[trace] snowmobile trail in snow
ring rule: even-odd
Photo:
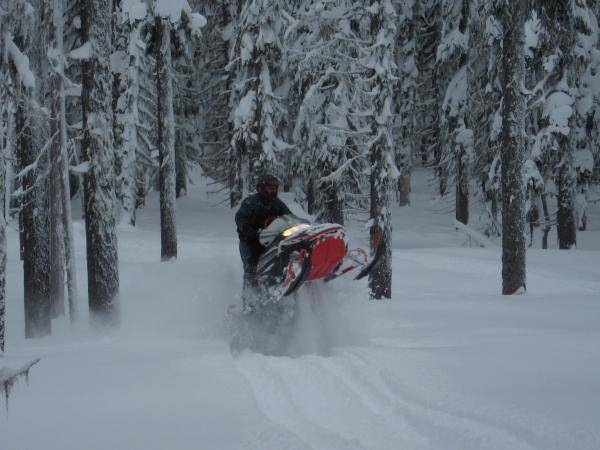
[[[237,361],[238,367],[251,386],[259,408],[270,420],[284,427],[302,439],[313,449],[395,449],[399,448],[420,449],[442,448],[446,449],[483,448],[491,450],[540,450],[548,448],[542,437],[533,435],[529,430],[514,423],[502,422],[495,418],[448,406],[400,389],[392,374],[379,369],[381,361],[373,360],[373,348],[341,350],[332,357],[309,355],[296,358],[266,356],[254,354],[243,354]]]

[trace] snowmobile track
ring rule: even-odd
[[[522,429],[461,411],[436,405],[401,390],[390,374],[378,369],[378,365],[359,350],[345,350],[329,358],[309,355],[298,358],[277,358],[247,353],[237,360],[238,367],[251,386],[259,408],[269,419],[283,426],[307,443],[312,449],[432,449],[436,448],[457,449],[477,447],[492,450],[497,449],[532,450],[545,448],[543,444]]]

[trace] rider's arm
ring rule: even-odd
[[[235,220],[240,238],[247,241],[253,241],[258,240],[258,230],[253,227],[252,222],[252,218],[254,214],[254,208],[250,198],[246,198],[242,203],[235,216]]]

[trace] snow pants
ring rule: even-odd
[[[244,241],[240,241],[239,248],[244,270],[243,287],[243,291],[242,298],[244,307],[248,307],[253,303],[252,298],[256,295],[258,286],[256,270],[259,258],[263,250],[256,245],[252,245]]]

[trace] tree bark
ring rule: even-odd
[[[469,221],[469,178],[467,156],[465,151],[462,147],[458,152],[458,156],[457,167],[458,171],[456,181],[456,208],[455,216],[458,221],[467,225]]]
[[[399,205],[401,207],[410,205],[411,180],[411,173],[404,173],[399,179]]]
[[[573,165],[573,156],[569,137],[560,136],[562,158],[558,172],[557,182],[558,192],[558,198],[557,229],[559,249],[570,249],[576,247],[576,225],[574,201],[575,177]]]
[[[390,73],[383,74],[378,71],[371,69],[367,74],[367,78],[372,80],[373,103],[374,115],[371,124],[372,141],[370,150],[370,219],[371,223],[370,232],[372,254],[377,251],[381,252],[381,257],[377,265],[373,268],[369,277],[369,284],[372,299],[391,298],[392,268],[392,252],[391,245],[392,233],[390,192],[392,188],[393,158],[391,131],[393,118],[389,108],[393,98]],[[371,23],[371,38],[382,35],[395,36],[395,13],[392,18],[388,11],[394,7],[388,2],[379,3],[373,0],[370,7],[377,10],[372,12]],[[386,61],[391,60],[392,52],[391,46],[379,46],[373,56],[379,67],[386,67]]]
[[[106,11],[112,11],[112,0],[82,0],[81,29],[82,42],[92,42],[93,54],[91,58],[82,62],[82,92],[81,97],[83,120],[82,157],[90,166],[84,177],[84,205],[86,229],[86,239],[89,309],[92,322],[100,326],[117,324],[119,316],[119,302],[118,295],[119,287],[114,178],[114,153],[112,131],[112,77],[109,66],[109,57],[111,53],[110,15]]]
[[[526,287],[524,188],[522,172],[525,148],[524,135],[524,119],[525,101],[521,90],[524,78],[524,22],[527,12],[525,3],[520,0],[507,0],[505,4],[500,6],[502,9],[501,18],[504,30],[503,35],[502,72],[501,76],[502,96],[502,129],[501,133],[502,145],[501,163],[502,215],[502,294],[507,295],[518,293]]]
[[[5,189],[6,163],[5,154],[8,142],[7,137],[8,120],[5,114],[5,106],[0,104],[0,353],[3,353],[5,348],[5,320],[6,282],[6,211],[5,213],[6,203]],[[2,86],[6,81],[6,75],[4,68],[0,68],[0,93],[5,94]],[[0,48],[0,58],[3,58],[3,52]]]
[[[187,191],[187,155],[185,137],[185,130],[181,126],[176,133],[176,144],[175,148],[176,166],[176,198],[186,195]]]
[[[60,136],[60,108],[59,104],[60,98],[56,84],[53,90],[52,110],[53,114],[51,131],[53,138],[51,149],[49,189],[50,205],[50,295],[52,319],[65,314],[64,299],[64,272],[65,268],[64,245],[62,197],[61,155],[62,151]]]
[[[176,194],[175,153],[174,143],[175,137],[175,129],[173,107],[173,86],[171,74],[171,41],[170,37],[171,29],[170,22],[157,17],[155,21],[156,39],[157,95],[157,115],[158,143],[160,167],[159,172],[160,196],[161,240],[161,260],[168,260],[177,258],[177,242],[175,208]]]
[[[66,270],[68,303],[70,320],[72,324],[76,322],[78,317],[77,298],[77,289],[71,208],[71,192],[70,185],[67,124],[66,113],[66,98],[64,86],[64,79],[61,75],[56,78],[56,87],[57,97],[56,104],[57,108],[54,113],[57,117],[60,149],[58,157],[59,158],[60,200],[62,207],[62,220],[64,263]],[[54,0],[54,19],[56,48],[59,60],[57,61],[59,74],[64,73],[65,65],[63,23],[63,5],[63,0]]]

